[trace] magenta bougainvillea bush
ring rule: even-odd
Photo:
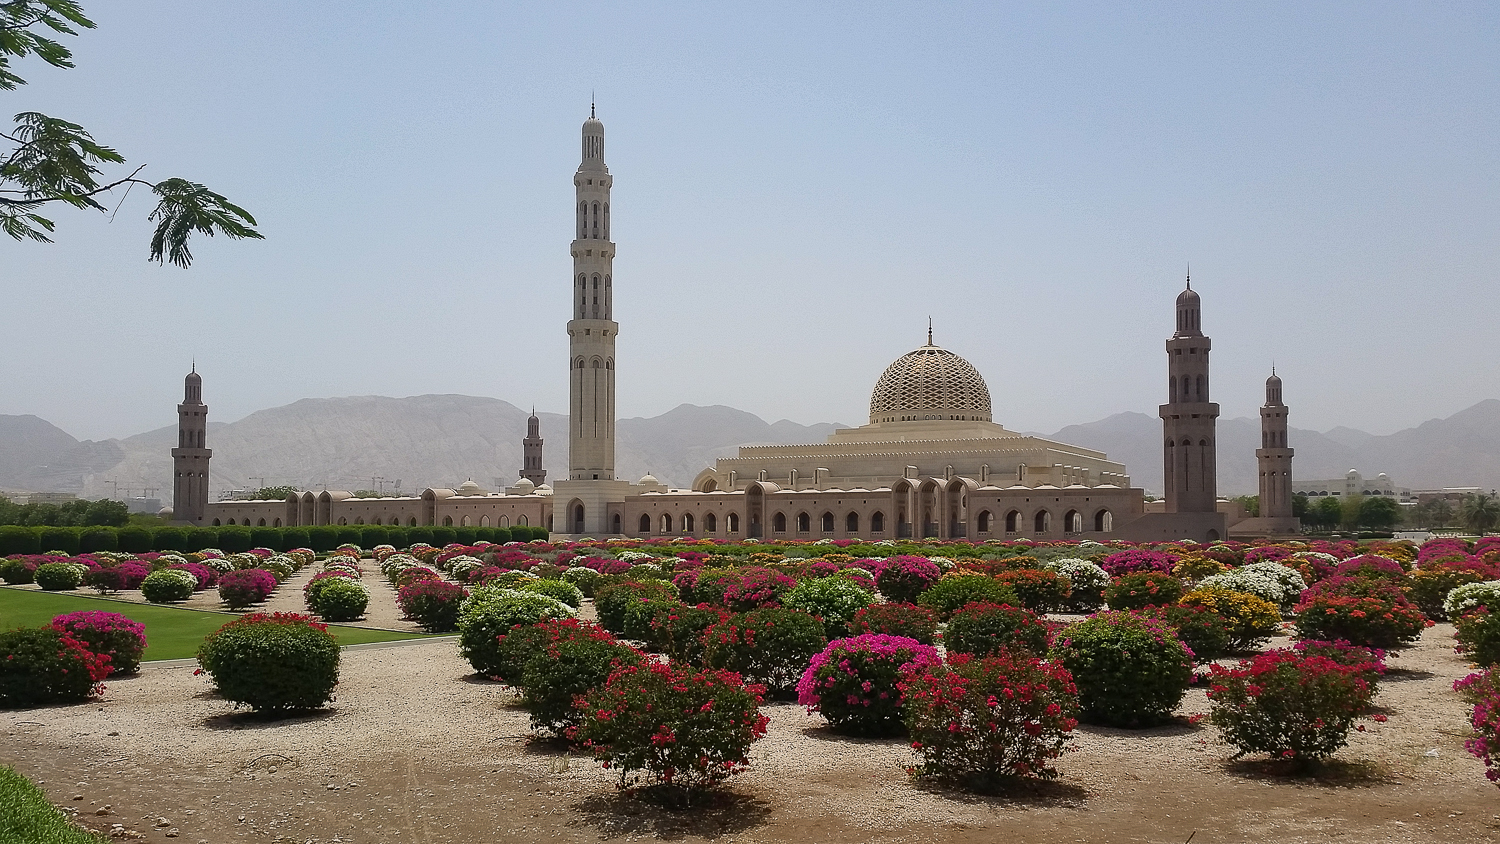
[[[1472,707],[1470,725],[1474,735],[1465,742],[1465,747],[1469,752],[1483,761],[1486,767],[1486,777],[1500,787],[1500,669],[1493,668],[1485,672],[1472,674],[1455,682],[1454,687]]]
[[[1233,666],[1210,665],[1208,696],[1213,703],[1210,719],[1220,730],[1226,742],[1237,748],[1236,759],[1251,753],[1263,753],[1300,764],[1325,758],[1344,746],[1356,719],[1367,710],[1374,692],[1357,666],[1347,666],[1326,656],[1310,655],[1287,649],[1275,649]]]
[[[144,625],[118,614],[104,611],[83,611],[56,616],[51,623],[53,627],[67,633],[87,646],[90,651],[109,657],[111,673],[116,675],[130,673],[137,669],[147,645]]]
[[[276,587],[277,581],[272,573],[263,569],[244,569],[224,573],[219,579],[218,588],[219,595],[230,609],[241,609],[265,600]]]
[[[943,573],[940,567],[926,558],[909,555],[899,555],[886,560],[876,573],[876,584],[879,589],[890,601],[900,603],[914,603],[918,597],[940,579]]]
[[[836,730],[864,735],[884,735],[898,731],[901,726],[901,700],[898,683],[904,671],[941,663],[936,649],[910,638],[880,634],[863,634],[833,641],[813,657],[797,685],[798,701],[810,711],[822,714]]]
[[[1130,549],[1109,554],[1098,564],[1113,577],[1134,572],[1152,571],[1170,573],[1173,565],[1181,559],[1179,555],[1167,552],[1142,549]]]

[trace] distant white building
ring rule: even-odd
[[[1416,497],[1411,489],[1398,487],[1386,473],[1381,473],[1372,479],[1366,479],[1355,469],[1351,468],[1342,478],[1319,480],[1293,480],[1293,495],[1302,494],[1310,498],[1332,496],[1379,496],[1392,498],[1403,503],[1415,503]]]

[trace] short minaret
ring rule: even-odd
[[[610,239],[610,194],[612,179],[604,160],[604,125],[592,113],[582,126],[582,161],[575,175],[575,237],[570,247],[574,266],[572,280],[572,317],[567,326],[570,342],[569,480],[613,480],[615,464],[615,345],[618,326],[612,319],[612,262],[616,246]]]
[[[528,420],[527,436],[523,440],[523,467],[519,475],[529,480],[536,486],[545,484],[546,472],[543,466],[543,440],[539,433],[539,421],[534,409]]]
[[[1217,513],[1216,469],[1216,421],[1220,407],[1209,400],[1209,356],[1211,341],[1201,331],[1201,303],[1199,295],[1191,289],[1189,277],[1186,288],[1176,299],[1176,332],[1166,343],[1169,366],[1168,403],[1160,406],[1159,412],[1164,424],[1164,474],[1165,508],[1167,513]]]
[[[184,401],[178,405],[179,425],[179,444],[171,450],[174,466],[173,520],[197,525],[203,523],[208,503],[209,464],[212,452],[206,445],[206,419],[209,408],[202,401],[201,390],[202,380],[195,367],[185,378]]]

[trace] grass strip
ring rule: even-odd
[[[59,809],[52,805],[38,787],[9,766],[0,766],[0,844],[99,844],[107,839],[74,826]]]
[[[116,613],[146,625],[147,648],[143,660],[190,658],[195,656],[199,645],[206,636],[238,616],[234,614],[104,599],[77,595],[14,589],[0,589],[0,629],[46,626],[57,615],[81,611],[102,611]],[[329,625],[329,632],[343,645],[425,638],[430,634],[409,633],[343,625]]]

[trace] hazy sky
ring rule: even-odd
[[[870,389],[888,362],[921,344],[931,314],[938,343],[970,359],[988,379],[997,423],[1043,432],[1129,410],[1152,413],[1165,396],[1163,344],[1188,261],[1215,351],[1213,391],[1226,416],[1253,415],[1274,358],[1297,426],[1392,432],[1500,395],[1500,329],[1500,7],[1486,3],[698,4],[291,2],[91,2],[84,3],[100,28],[70,40],[79,68],[58,72],[31,60],[18,67],[32,84],[0,96],[5,114],[34,109],[81,123],[153,177],[186,176],[226,194],[259,217],[265,242],[196,241],[190,271],[147,264],[149,196],[137,190],[116,218],[61,210],[54,246],[1,242],[0,413],[36,413],[80,437],[105,439],[174,423],[182,376],[195,356],[214,418],[225,421],[304,397],[465,393],[565,411],[573,186],[581,123],[596,91],[612,174],[620,416],[655,415],[682,403],[733,405],[773,420],[865,422]]]

